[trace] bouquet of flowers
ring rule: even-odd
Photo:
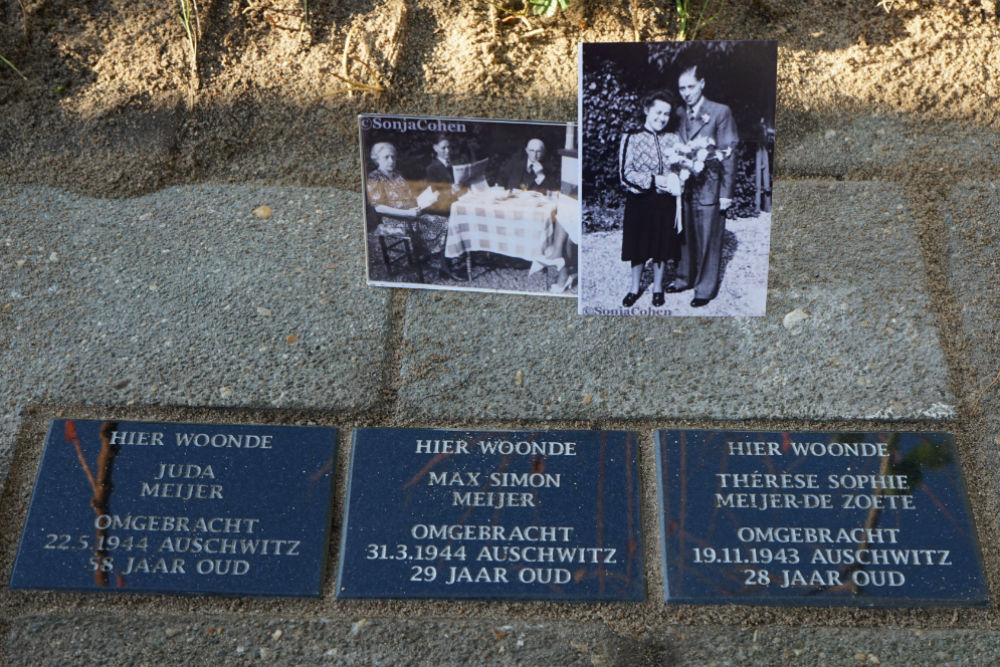
[[[676,143],[664,157],[667,164],[668,173],[661,179],[657,179],[657,189],[661,192],[667,192],[679,197],[683,191],[685,183],[693,176],[697,176],[704,172],[710,165],[721,165],[722,161],[730,156],[732,148],[721,149],[717,147],[714,140],[710,137],[698,137],[686,143]]]
[[[717,147],[712,137],[698,137],[686,143],[677,142],[664,157],[667,167],[667,174],[656,176],[656,188],[658,192],[671,194],[678,198],[678,204],[676,208],[675,226],[678,232],[683,231],[681,208],[679,199],[686,183],[691,177],[701,175],[708,167],[716,165],[721,166],[722,161],[730,156],[733,149],[729,147],[722,149]]]

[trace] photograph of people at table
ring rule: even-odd
[[[576,125],[567,123],[365,114],[359,117],[365,210],[367,274],[369,285],[502,292],[577,297],[577,261],[580,238]]]
[[[722,316],[761,316],[765,315],[770,232],[777,51],[774,41],[712,41],[580,44],[581,222],[579,313],[586,315]]]

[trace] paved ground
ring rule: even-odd
[[[318,602],[0,592],[6,622],[0,642],[10,664],[180,663],[195,655],[215,663],[444,664],[737,665],[990,664],[1000,651],[998,606],[977,610],[892,610],[666,607],[662,600],[651,433],[656,428],[726,422],[736,428],[937,428],[955,431],[994,598],[999,582],[1000,384],[989,386],[1000,367],[1000,195],[996,181],[976,181],[976,169],[927,189],[841,145],[871,145],[898,120],[858,118],[788,145],[785,172],[776,184],[766,318],[580,318],[571,300],[367,288],[364,283],[362,226],[356,194],[337,190],[210,186],[175,187],[134,200],[97,200],[48,189],[0,183],[0,478],[6,479],[0,524],[0,572],[7,577],[46,421],[59,417],[330,424],[342,428],[335,513],[342,509],[350,427],[362,425],[433,425],[630,428],[640,430],[647,601],[639,604],[565,605],[549,603],[337,602],[330,577]],[[799,308],[807,317],[786,327],[784,315]],[[262,203],[275,211],[266,221],[251,214]],[[993,135],[968,139],[992,146]],[[915,155],[926,138],[913,140]]]

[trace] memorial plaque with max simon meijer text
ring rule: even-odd
[[[598,431],[542,431],[530,432],[405,429],[359,429],[354,432],[347,505],[342,538],[337,594],[340,598],[485,598],[575,600],[641,600],[644,596],[637,467],[637,441],[634,433]]]
[[[678,431],[657,432],[657,461],[665,575],[664,586],[667,602],[867,606],[985,605],[987,596],[978,544],[967,504],[952,435],[933,432],[883,432],[877,433]]]
[[[313,427],[55,420],[51,423],[10,584],[11,589],[59,589],[85,591],[165,592],[276,596],[319,596],[327,549],[336,429]]]

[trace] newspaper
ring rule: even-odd
[[[485,176],[488,159],[483,159],[472,163],[452,166],[453,171],[454,183],[461,185],[466,185],[478,190],[480,185],[486,185],[486,180]]]

